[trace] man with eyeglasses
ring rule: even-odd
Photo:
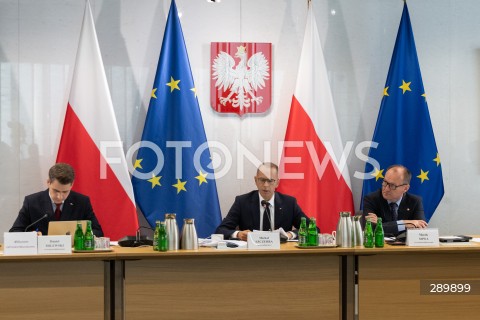
[[[425,219],[423,206],[421,198],[407,192],[410,187],[411,173],[407,168],[401,165],[393,165],[388,168],[380,189],[365,196],[363,203],[363,214],[365,219],[369,219],[372,223],[376,223],[378,217],[382,218],[382,224],[386,235],[396,235],[408,228],[426,228],[427,226]]]
[[[272,163],[263,163],[258,169],[254,179],[257,189],[246,194],[237,196],[234,203],[218,228],[215,233],[223,234],[225,239],[237,238],[246,241],[248,233],[254,230],[275,230],[281,228],[287,232],[289,240],[297,237],[297,231],[292,230],[294,226],[298,230],[302,217],[307,218],[307,226],[309,220],[302,210],[299,206],[295,198],[275,191],[279,183],[278,176],[278,166]]]

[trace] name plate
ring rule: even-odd
[[[58,235],[56,236],[42,236],[38,237],[38,254],[72,254],[71,241],[71,235]]]
[[[406,246],[428,246],[435,247],[439,246],[439,232],[437,228],[430,228],[426,229],[407,229],[407,235]]]
[[[38,237],[36,232],[4,232],[4,255],[37,255],[37,239]]]
[[[250,250],[280,250],[280,234],[277,232],[259,231],[261,232],[249,232],[247,236],[247,248]]]

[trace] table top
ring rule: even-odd
[[[480,253],[480,243],[475,242],[461,243],[441,243],[439,247],[422,247],[394,246],[386,244],[384,248],[375,248],[353,247],[349,248],[333,247],[326,247],[310,248],[306,249],[297,247],[297,242],[288,242],[281,245],[280,250],[251,250],[235,248],[222,249],[218,249],[210,247],[201,247],[197,250],[181,250],[162,252],[154,251],[151,246],[139,247],[127,247],[111,246],[112,251],[83,252],[79,253],[75,252],[71,254],[25,255],[11,255],[5,256],[3,253],[3,247],[0,243],[0,262],[5,261],[28,261],[33,260],[37,261],[68,260],[117,260],[140,259],[173,258],[177,257],[196,256],[200,257],[205,256],[257,256],[280,255],[323,255],[327,256],[362,255],[415,254],[435,253],[442,254],[475,253]]]

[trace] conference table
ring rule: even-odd
[[[356,266],[358,274],[358,309],[359,319],[480,319],[480,244],[475,242],[467,243],[441,243],[439,247],[423,247],[389,246],[380,249],[355,248]],[[469,286],[468,293],[465,285]]]
[[[151,247],[127,248],[113,246],[111,252],[78,253],[54,255],[4,256],[0,246],[0,319],[76,319],[82,317],[93,319],[296,319],[304,318],[333,319],[406,319],[474,319],[480,312],[480,244],[474,243],[426,247],[386,246],[382,248],[367,249],[363,247],[299,249],[294,242],[281,245],[281,250],[258,250],[205,248],[164,252],[154,252]],[[464,292],[458,292],[461,284]],[[466,292],[467,282],[471,288]]]

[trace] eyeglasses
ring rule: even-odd
[[[276,180],[274,179],[258,178],[256,178],[259,183],[263,185],[264,184],[266,183],[270,185],[276,183]]]
[[[399,187],[400,187],[408,184],[405,183],[400,185],[396,185],[392,183],[389,183],[384,180],[383,180],[382,184],[382,188],[384,188],[388,186],[390,190],[394,191],[395,190]]]

